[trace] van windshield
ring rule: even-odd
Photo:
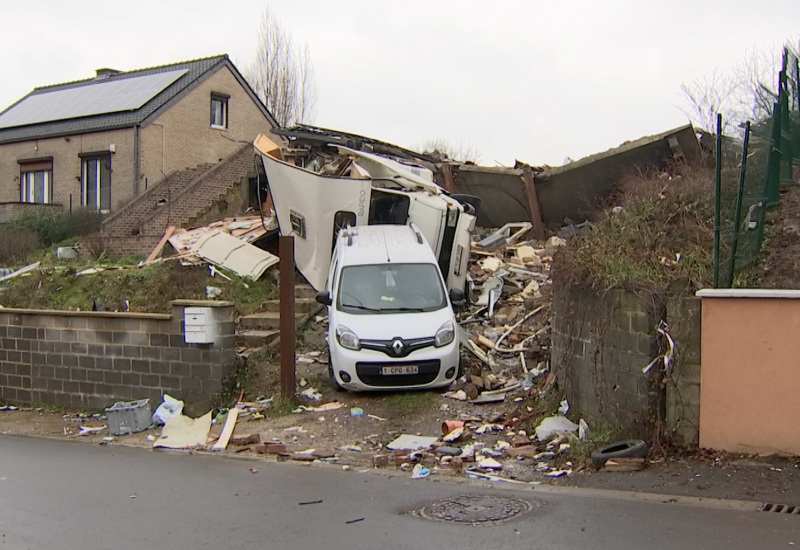
[[[337,310],[357,314],[424,312],[438,310],[448,306],[446,295],[437,266],[433,264],[382,264],[349,266],[342,269],[337,297]]]

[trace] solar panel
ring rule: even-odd
[[[101,80],[87,85],[31,95],[0,116],[0,128],[5,128],[115,112],[136,110],[142,106],[188,71],[183,69],[135,77],[105,81]]]

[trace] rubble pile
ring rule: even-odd
[[[473,286],[472,307],[461,313],[459,321],[462,329],[462,342],[473,360],[464,362],[461,377],[453,390],[445,395],[455,399],[477,403],[501,402],[511,398],[534,395],[549,388],[554,381],[549,369],[550,341],[550,304],[552,295],[550,269],[553,252],[566,241],[553,236],[546,242],[523,240],[531,228],[531,223],[514,223],[493,231],[473,243],[470,265],[470,275]]]

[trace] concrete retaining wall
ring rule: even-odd
[[[605,424],[628,437],[650,438],[660,421],[678,444],[696,445],[699,410],[699,305],[694,297],[668,293],[667,299],[651,293],[637,293],[615,289],[600,296],[587,287],[556,285],[554,289],[553,316],[552,367],[569,402],[572,411],[591,420]],[[645,375],[643,370],[661,351],[665,341],[659,339],[656,329],[662,319],[670,322],[669,332],[677,344],[672,374],[665,380],[659,362]]]
[[[173,301],[171,315],[128,313],[49,311],[18,309],[1,309],[0,315],[0,398],[14,404],[46,404],[85,409],[98,409],[110,406],[116,401],[149,398],[156,405],[164,392],[189,402],[213,401],[223,387],[223,381],[235,371],[234,305],[225,301]],[[217,322],[218,332],[213,344],[186,344],[184,340],[184,311],[185,307],[211,307]]]

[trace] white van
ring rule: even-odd
[[[347,227],[340,231],[334,251],[325,290],[317,293],[317,301],[328,306],[329,314],[328,344],[330,355],[329,369],[333,386],[353,391],[419,389],[446,386],[459,375],[459,351],[456,322],[451,303],[463,299],[461,291],[454,289],[447,293],[445,283],[433,252],[419,229],[412,224]]]

